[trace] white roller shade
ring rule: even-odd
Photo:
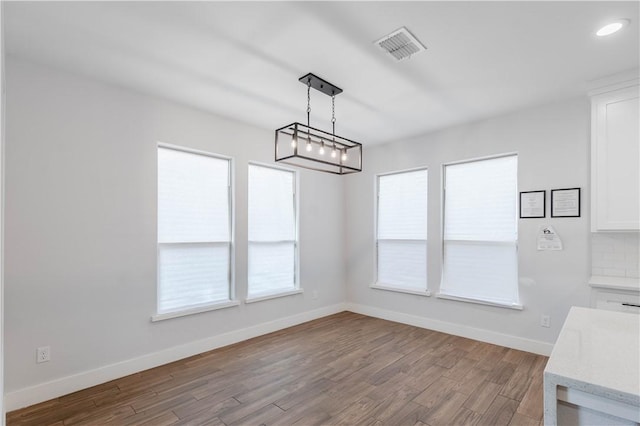
[[[167,148],[159,147],[158,152],[158,240],[163,243],[174,242],[197,242],[230,241],[229,176],[229,160]]]
[[[230,160],[164,147],[158,147],[158,314],[229,300],[230,296],[230,250],[231,244],[230,213]]]
[[[518,303],[517,240],[517,155],[445,166],[444,237],[444,252],[443,281],[440,290],[442,294],[500,304],[513,305]]]
[[[420,291],[426,291],[427,221],[427,185],[428,179],[427,169],[378,176],[377,243],[377,284],[387,287]]]
[[[159,313],[169,312],[191,307],[229,300],[229,249],[228,244],[161,244],[159,250],[159,273],[161,280],[158,297]]]
[[[248,297],[254,297],[288,291],[296,289],[296,237],[295,176],[294,172],[251,164],[249,165],[248,214],[249,251],[248,256]]]

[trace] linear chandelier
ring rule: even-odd
[[[341,93],[342,89],[310,73],[298,79],[307,86],[307,125],[296,122],[275,130],[275,161],[313,170],[343,175],[362,171],[362,145],[358,143],[335,134],[335,96]],[[310,97],[311,87],[331,97],[332,103],[332,131],[328,132],[310,126],[310,116],[311,110]]]

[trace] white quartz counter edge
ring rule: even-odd
[[[639,367],[636,360],[640,358],[640,318],[636,314],[613,312],[577,307],[572,307],[558,338],[544,372],[544,397],[545,425],[550,426],[557,425],[557,408],[558,386],[566,387],[568,392],[574,390],[606,399],[621,407],[621,411],[609,414],[620,416],[623,411],[633,415],[623,417],[639,423],[638,410],[640,399]]]
[[[572,307],[558,338],[544,371],[545,375],[562,385],[567,384],[576,389],[636,405],[640,405],[640,367],[637,360],[640,359],[640,318],[636,314],[616,312],[579,307]]]
[[[603,276],[592,276],[589,281],[589,285],[593,287],[609,289],[631,291],[635,291],[640,292],[640,279],[636,278],[615,277]]]
[[[562,386],[605,398],[640,407],[640,397],[636,394],[625,392],[618,389],[614,389],[604,386],[596,384],[585,382],[581,380],[549,372],[544,373],[546,379],[558,386]]]

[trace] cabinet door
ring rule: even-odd
[[[640,230],[640,115],[638,86],[631,87],[601,94],[592,98],[592,231],[623,230]]]

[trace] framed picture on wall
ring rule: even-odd
[[[544,218],[546,214],[546,190],[539,190],[537,191],[526,191],[520,192],[519,209],[519,218]]]
[[[567,189],[557,189],[551,190],[551,217],[580,217],[581,213],[580,207],[581,201],[580,193],[581,189],[579,188],[569,188]]]

